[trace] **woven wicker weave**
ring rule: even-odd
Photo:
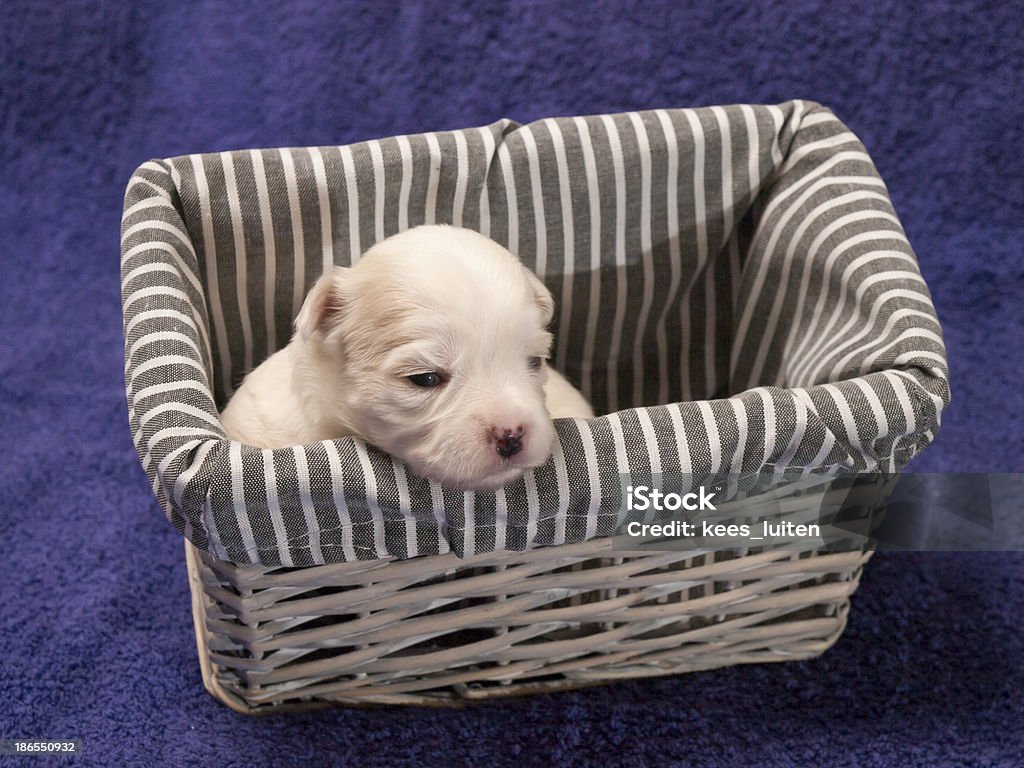
[[[850,539],[848,551],[816,552],[814,541],[793,540],[784,549],[760,550],[618,552],[607,538],[521,552],[488,553],[462,560],[450,553],[401,561],[378,560],[294,569],[241,567],[213,559],[186,542],[196,628],[205,685],[216,697],[238,711],[249,712],[329,704],[456,704],[469,700],[572,688],[617,679],[653,676],[739,664],[815,657],[830,647],[841,634],[862,567],[870,556]],[[803,494],[784,505],[764,504],[766,515],[757,515],[758,499],[731,503],[750,517],[805,522],[819,515],[821,494]]]

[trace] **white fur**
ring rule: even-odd
[[[311,289],[296,321],[296,332],[290,343],[249,374],[220,416],[228,436],[259,447],[285,447],[349,435],[359,437],[403,460],[416,474],[459,488],[484,490],[502,486],[549,459],[555,437],[551,418],[594,416],[589,404],[562,376],[545,364],[531,368],[530,358],[547,359],[553,338],[545,329],[553,315],[553,300],[547,288],[506,249],[477,233],[450,226],[420,226],[384,240],[366,252],[355,267],[330,270]],[[429,372],[441,372],[446,383],[432,388],[417,387],[407,377]],[[517,453],[503,457],[497,447],[510,445],[497,437],[522,430]]]

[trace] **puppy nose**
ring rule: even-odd
[[[518,453],[522,450],[525,431],[521,425],[511,429],[503,427],[492,427],[491,432],[491,436],[495,444],[496,451],[504,458],[508,458]]]

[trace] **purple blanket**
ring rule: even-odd
[[[11,0],[0,6],[0,222],[4,271],[0,286],[0,430],[6,445],[0,467],[0,648],[0,738],[81,739],[84,753],[72,765],[466,765],[1019,766],[1024,762],[1024,555],[878,555],[868,564],[845,637],[818,661],[721,670],[450,710],[345,710],[255,721],[233,714],[203,692],[196,658],[180,539],[157,508],[131,444],[124,403],[118,265],[120,203],[129,172],[149,157],[250,147],[340,144],[371,137],[481,125],[504,115],[524,122],[543,116],[806,98],[826,104],[864,140],[889,188],[944,323],[954,397],[937,441],[913,464],[918,471],[1021,471],[1024,466],[1024,312],[1024,167],[1022,163],[1024,13],[1019,4],[996,2],[612,3],[328,2],[52,3]]]

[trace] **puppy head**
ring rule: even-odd
[[[296,322],[298,336],[317,347],[336,373],[336,388],[327,395],[349,431],[404,461],[417,474],[456,488],[482,490],[498,488],[549,459],[555,432],[545,407],[546,362],[553,338],[546,330],[555,309],[550,292],[511,253],[479,233],[447,226],[421,226],[389,238],[370,249],[355,267],[328,272],[312,289]]]

